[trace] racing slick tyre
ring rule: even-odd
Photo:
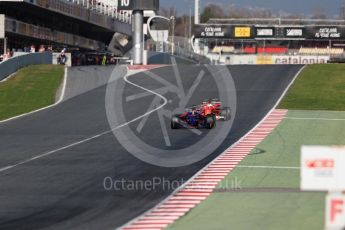
[[[224,116],[224,121],[227,121],[231,119],[231,109],[228,107],[224,107],[223,109],[222,107],[221,114],[220,114],[223,118]]]
[[[205,119],[205,128],[208,129],[213,129],[215,127],[216,123],[216,121],[215,123],[216,119],[215,116],[211,115],[208,115]]]
[[[172,117],[171,120],[171,129],[179,129],[181,127],[180,122],[180,117],[179,119],[178,115],[176,115]]]

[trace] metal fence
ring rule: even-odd
[[[151,40],[145,45],[146,46],[148,51],[151,51],[159,53],[165,53],[171,55],[173,50],[173,55],[180,57],[185,58],[200,64],[211,64],[211,60],[207,57],[204,55],[200,55],[194,52],[192,47],[188,40],[188,39],[180,37],[175,37],[174,42],[174,47],[172,47],[171,42],[155,42]],[[170,56],[168,59],[170,60]]]
[[[45,53],[37,53],[27,54],[11,58],[5,61],[1,62],[0,63],[0,81],[19,70],[21,68],[25,67],[29,65],[46,64],[51,64],[52,62],[52,53],[47,52]]]

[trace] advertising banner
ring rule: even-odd
[[[345,190],[345,166],[345,146],[338,147],[316,146],[303,146],[301,152],[301,189],[307,191],[341,191]]]
[[[273,64],[273,56],[271,55],[257,55],[257,57],[256,64],[259,65]]]
[[[301,40],[309,39],[316,40],[345,40],[345,26],[275,26],[253,26],[231,25],[204,24],[202,25],[195,25],[194,28],[195,34],[194,32],[195,38],[224,39],[256,39],[260,40],[265,39],[281,39],[286,40],[290,39]]]
[[[233,38],[250,38],[254,37],[252,35],[252,27],[246,26],[236,26],[234,27]]]
[[[254,33],[256,38],[268,38],[275,37],[275,28],[273,27],[255,27],[255,31]]]
[[[255,55],[232,55],[230,56],[229,56],[227,64],[236,65],[252,65],[256,64],[257,60],[257,56]]]
[[[263,55],[239,55],[235,54],[231,55],[221,55],[223,56],[209,54],[208,57],[213,60],[219,60],[219,59],[223,62],[227,64],[233,65],[252,64],[260,65],[261,64],[277,64],[281,65],[283,64],[287,65],[294,64],[322,64],[326,63],[330,60],[329,56],[316,56],[308,55],[310,56],[296,55],[269,55],[271,54]]]
[[[309,26],[307,27],[306,28],[306,35],[305,35],[307,39],[324,39],[328,40],[339,39],[345,39],[345,27],[343,26]]]
[[[285,27],[284,30],[284,36],[287,38],[304,38],[305,30],[305,28],[303,27]]]
[[[231,26],[221,25],[195,25],[194,28],[195,34],[195,38],[220,38],[224,38],[224,39],[233,37],[232,36],[232,28]]]
[[[330,56],[325,56],[327,55],[321,56],[314,56],[310,55],[306,56],[302,55],[273,55],[273,64],[323,64],[327,63],[330,59]]]

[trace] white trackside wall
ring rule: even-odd
[[[215,63],[223,64],[228,65],[248,65],[271,64],[322,64],[326,63],[330,60],[330,56],[325,55],[321,56],[311,55],[306,56],[304,55],[240,55],[236,54],[232,55],[208,54],[207,56]]]

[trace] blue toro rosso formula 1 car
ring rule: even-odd
[[[214,114],[204,115],[202,111],[195,109],[187,109],[185,113],[177,115],[174,115],[171,120],[171,128],[173,129],[186,128],[207,129],[212,129],[215,127],[216,123],[216,117]]]
[[[182,114],[172,116],[171,121],[171,129],[188,128],[195,128],[199,129],[202,128],[209,129],[213,129],[216,125],[216,121],[227,121],[231,120],[231,111],[230,107],[223,107],[222,103],[217,99],[209,100],[202,101],[202,104],[193,107],[188,109]]]

